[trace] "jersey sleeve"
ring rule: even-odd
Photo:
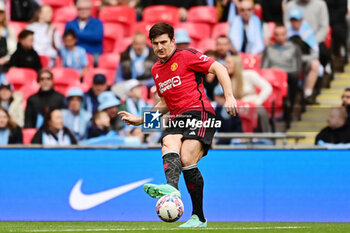
[[[194,49],[186,49],[188,50],[184,50],[184,59],[186,62],[189,68],[190,69],[194,71],[199,72],[206,74],[207,74],[210,67],[215,61],[215,60]]]

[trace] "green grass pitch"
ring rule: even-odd
[[[262,223],[242,222],[237,223],[235,222],[225,223],[213,222],[209,222],[207,228],[197,229],[182,229],[178,228],[179,223],[147,222],[45,222],[6,221],[0,221],[0,233],[17,232],[23,233],[30,232],[42,233],[49,232],[67,232],[72,233],[111,232],[144,233],[191,232],[228,233],[226,232],[243,233],[350,233],[350,223],[284,223],[266,222]]]

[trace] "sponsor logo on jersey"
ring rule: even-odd
[[[171,66],[171,70],[174,71],[178,68],[178,63],[174,62]]]
[[[165,92],[165,91],[177,86],[181,85],[181,80],[179,76],[174,76],[176,77],[173,77],[163,82],[159,82],[158,84],[159,88],[159,91],[161,94]]]

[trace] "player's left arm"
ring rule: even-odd
[[[214,73],[217,77],[219,82],[223,89],[225,98],[225,104],[224,106],[226,110],[231,116],[235,116],[238,112],[237,107],[237,103],[235,98],[233,95],[232,86],[230,78],[226,68],[221,64],[219,62],[215,61],[210,67],[208,71],[210,73]]]

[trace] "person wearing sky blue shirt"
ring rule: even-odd
[[[78,39],[77,45],[82,47],[90,54],[94,55],[94,60],[95,66],[98,61],[99,55],[103,53],[103,49],[102,45],[103,39],[103,26],[102,22],[98,19],[91,16],[92,4],[90,0],[78,0],[76,5],[78,12],[78,17],[72,21],[68,22],[66,26],[65,30],[70,29],[74,30],[77,35]]]
[[[86,72],[88,68],[88,64],[87,55],[85,49],[79,46],[76,46],[77,39],[76,35],[74,31],[70,29],[69,29],[64,32],[63,40],[65,45],[61,47],[59,52],[62,59],[63,67],[71,68],[75,69],[79,71],[81,75],[82,78]]]

